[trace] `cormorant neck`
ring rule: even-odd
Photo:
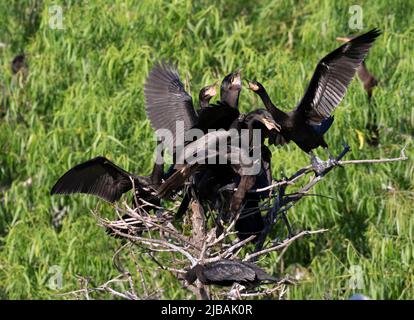
[[[271,100],[266,90],[264,88],[262,89],[261,89],[256,92],[260,97],[267,110],[271,113],[275,121],[283,119],[286,117],[286,113],[276,107]]]
[[[210,98],[202,98],[199,100],[200,108],[205,108],[209,106],[209,104]]]
[[[227,91],[221,90],[221,102],[225,103],[231,107],[236,108],[237,110],[239,100],[240,90],[225,90]]]

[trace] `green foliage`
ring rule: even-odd
[[[337,45],[335,37],[349,34],[348,22],[350,1],[184,1],[57,1],[63,8],[63,30],[49,28],[49,8],[55,1],[0,1],[0,42],[7,45],[0,49],[0,83],[2,95],[0,115],[0,298],[54,299],[58,293],[77,289],[79,285],[76,275],[90,276],[97,285],[117,274],[111,259],[120,241],[105,235],[90,212],[98,206],[106,215],[114,217],[112,207],[88,196],[50,197],[49,192],[56,179],[73,165],[99,155],[104,155],[126,169],[141,174],[149,174],[153,157],[153,133],[144,112],[143,84],[150,68],[157,59],[177,61],[182,77],[188,78],[193,96],[203,86],[221,78],[235,68],[242,66],[245,78],[256,79],[264,83],[274,101],[286,110],[293,108],[300,98],[318,60]],[[351,166],[333,171],[313,192],[335,198],[306,197],[288,213],[295,229],[330,228],[329,233],[300,240],[289,248],[279,263],[277,253],[259,262],[272,273],[288,273],[301,278],[300,284],[288,288],[287,299],[347,299],[355,291],[377,299],[414,299],[414,217],[413,213],[414,187],[413,145],[414,123],[414,59],[413,28],[414,4],[408,1],[378,1],[362,2],[364,28],[380,27],[383,32],[368,57],[367,65],[380,80],[380,86],[375,90],[373,103],[369,105],[360,83],[354,81],[335,115],[335,123],[327,135],[332,151],[339,151],[344,140],[353,148],[347,159],[396,156],[403,145],[408,143],[407,154],[411,160],[401,163]],[[290,174],[308,162],[308,157],[293,145],[273,150],[273,169],[276,178]],[[148,259],[144,276],[155,287],[162,287],[165,298],[187,298],[179,283],[166,273],[156,271],[154,263]],[[28,53],[28,78],[11,74],[10,60],[22,51]],[[369,147],[367,126],[373,114],[377,116],[381,143],[378,147]],[[56,291],[48,286],[51,267],[56,265],[63,269],[63,287]],[[251,93],[244,89],[241,96],[242,111],[251,110],[262,103]],[[69,210],[59,231],[52,227],[52,215],[60,206]],[[349,284],[354,266],[360,268],[364,286],[354,290]]]

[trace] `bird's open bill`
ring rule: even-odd
[[[262,121],[263,124],[265,125],[267,129],[271,131],[271,130],[275,130],[279,132],[280,130],[280,126],[275,123],[274,121],[269,119],[263,118]]]
[[[253,81],[247,80],[248,84],[248,88],[253,91],[255,91],[259,90],[259,86],[255,83]]]
[[[241,76],[242,69],[240,68],[236,70],[231,80],[231,84],[234,85],[242,85]]]
[[[217,92],[217,86],[219,82],[220,81],[216,81],[215,83],[208,87],[207,92],[206,90],[206,94],[212,97],[216,96]]]

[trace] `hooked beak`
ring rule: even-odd
[[[241,75],[241,70],[240,68],[236,70],[232,78],[231,83],[232,86],[240,86],[240,87],[242,86]]]
[[[217,93],[216,86],[217,88],[218,82],[217,80],[213,85],[209,86],[208,91],[207,89],[206,94],[210,96],[210,97],[214,97]]]
[[[259,90],[259,89],[258,85],[249,80],[247,80],[248,84],[248,88],[253,91],[255,91]]]
[[[264,124],[269,131],[274,130],[280,132],[280,127],[273,119],[263,118],[261,122]]]

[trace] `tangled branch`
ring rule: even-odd
[[[276,182],[267,187],[248,191],[251,192],[261,192],[271,190],[272,194],[267,205],[259,208],[264,214],[265,227],[259,235],[253,235],[243,240],[238,240],[234,228],[240,213],[227,223],[221,234],[216,235],[216,227],[209,228],[209,221],[200,202],[196,198],[191,202],[189,212],[183,223],[175,223],[173,211],[157,206],[157,214],[150,214],[141,208],[131,208],[125,203],[121,206],[114,206],[119,219],[114,221],[103,218],[96,212],[94,213],[100,225],[107,229],[109,233],[127,241],[114,255],[114,264],[120,272],[118,276],[95,288],[89,288],[89,281],[83,280],[84,288],[66,294],[81,295],[89,299],[91,294],[99,292],[106,292],[119,298],[128,299],[147,299],[159,295],[162,290],[156,288],[151,290],[145,281],[143,273],[144,268],[137,257],[136,250],[150,258],[158,266],[158,270],[169,273],[182,283],[184,288],[189,290],[199,299],[210,299],[215,296],[231,299],[238,299],[267,296],[283,297],[291,280],[286,277],[264,289],[249,290],[236,285],[228,291],[215,291],[212,287],[204,285],[197,280],[193,285],[188,285],[183,278],[189,268],[199,264],[204,264],[226,259],[240,259],[247,262],[252,261],[276,251],[285,252],[292,243],[304,237],[324,233],[328,229],[306,230],[294,233],[291,228],[286,215],[287,211],[302,199],[336,167],[349,165],[387,163],[407,160],[404,146],[399,157],[394,158],[355,160],[342,160],[351,149],[346,145],[334,161],[329,162],[322,172],[315,174],[311,166],[305,166],[289,177]],[[270,234],[280,222],[284,223],[288,229],[289,235],[285,240],[278,242],[269,242],[265,245]],[[136,280],[131,276],[131,272],[120,263],[119,254],[129,247],[129,258],[135,266]],[[302,182],[308,175],[312,176],[298,191],[288,194],[287,189]],[[121,291],[114,289],[112,285],[117,283],[126,283],[129,289]],[[185,230],[188,223],[191,227],[191,235]],[[137,203],[143,203],[141,199],[135,199]],[[162,257],[168,252],[168,259]],[[139,283],[140,291],[136,291]],[[256,246],[250,246],[253,241]]]

